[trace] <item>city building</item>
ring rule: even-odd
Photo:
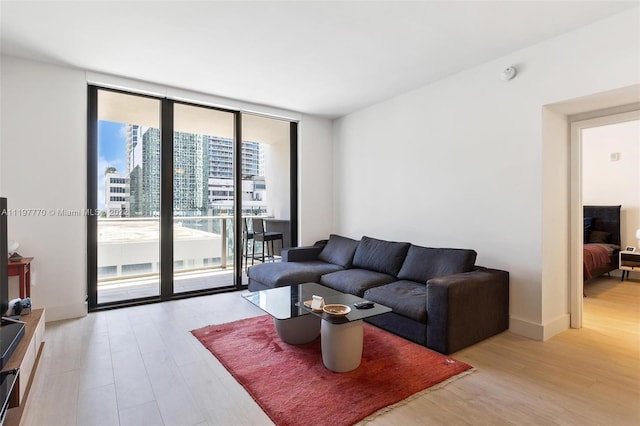
[[[209,194],[207,174],[209,173],[209,140],[207,136],[183,132],[174,132],[174,157],[173,204],[174,216],[206,216],[209,205]],[[132,139],[128,146],[129,157],[131,186],[131,217],[158,217],[160,213],[160,130],[156,128],[142,128],[140,143]]]
[[[173,166],[174,170],[173,183],[173,216],[203,216],[207,215],[208,203],[208,160],[209,150],[207,137],[199,134],[180,132],[174,132],[173,145]]]
[[[234,199],[233,182],[233,140],[226,138],[182,132],[174,132],[174,198],[173,202],[174,216],[227,215],[232,211]],[[160,205],[159,193],[160,183],[160,129],[128,124],[127,129],[127,147],[130,183],[131,217],[159,217]],[[266,185],[264,175],[264,143],[245,141],[242,145],[242,192],[241,197],[245,211],[251,214],[257,214],[266,212]]]
[[[233,182],[233,143],[231,139],[211,136],[209,140],[209,165],[208,196],[211,215],[230,214],[233,208],[234,197]],[[266,191],[264,159],[265,153],[264,144],[257,142],[243,141],[241,156],[242,190],[241,198],[243,203],[243,210],[248,214],[258,214],[266,212]]]
[[[104,180],[105,208],[105,213],[106,217],[127,217],[130,207],[130,181],[129,174],[118,173],[114,172],[106,172]]]

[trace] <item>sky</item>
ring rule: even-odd
[[[126,173],[126,124],[100,120],[98,124],[98,154],[99,160],[104,162],[109,166],[117,167],[119,173]],[[104,175],[104,168],[97,171],[101,174]]]
[[[124,173],[127,171],[126,150],[126,124],[100,120],[98,122],[98,166],[97,171],[98,201],[98,208],[103,209],[105,204],[104,181],[104,173],[107,167],[115,167],[119,173]]]

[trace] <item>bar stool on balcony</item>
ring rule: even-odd
[[[283,234],[280,232],[266,232],[265,230],[264,223],[262,218],[252,218],[252,234],[253,238],[252,257],[252,266],[255,258],[255,242],[262,242],[262,247],[261,260],[263,264],[265,261],[265,253],[267,253],[266,258],[270,258],[273,262],[275,258],[274,241],[280,240],[281,249],[283,246]]]
[[[252,230],[250,230],[249,223],[249,218],[243,218],[242,221],[243,226],[242,233],[242,245],[243,249],[242,256],[242,261],[246,270],[248,266],[248,259],[249,255],[248,250],[249,240],[251,240],[253,245],[255,244],[254,239],[254,235]],[[253,253],[252,255],[252,265],[253,263]]]

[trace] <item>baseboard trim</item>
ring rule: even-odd
[[[570,316],[568,313],[558,317],[553,320],[546,323],[544,327],[544,341],[570,328]]]
[[[509,331],[522,336],[535,340],[543,340],[544,334],[542,325],[518,318],[510,317],[509,322]]]
[[[570,316],[568,313],[558,317],[555,319],[544,324],[535,323],[530,321],[512,317],[510,318],[509,329],[513,333],[536,340],[544,341],[563,331],[568,329],[570,325]]]

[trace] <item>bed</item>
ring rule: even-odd
[[[615,206],[584,206],[584,233],[583,256],[583,269],[584,275],[583,279],[585,282],[591,279],[614,270],[618,269],[620,245],[621,244],[620,229],[620,215],[621,205]]]

